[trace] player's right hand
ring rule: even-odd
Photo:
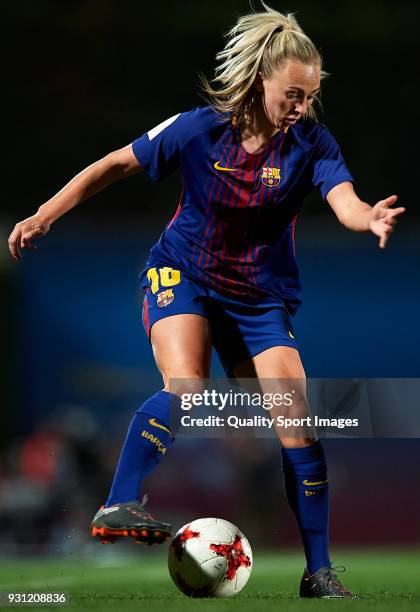
[[[26,248],[36,250],[37,246],[32,243],[32,239],[45,235],[49,230],[51,224],[44,219],[38,211],[36,214],[16,224],[8,240],[9,250],[12,257],[16,261],[21,259],[21,249]]]

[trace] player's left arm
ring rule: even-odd
[[[327,194],[326,199],[336,215],[339,221],[346,227],[354,231],[369,231],[379,237],[379,248],[385,248],[388,239],[394,228],[398,216],[405,212],[405,207],[390,208],[396,203],[398,196],[393,195],[379,201],[373,206],[371,206],[359,198],[355,192],[351,182],[347,181],[339,184],[332,188]]]

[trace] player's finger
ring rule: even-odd
[[[17,245],[13,245],[10,247],[9,245],[9,250],[11,255],[13,259],[17,260],[17,261],[21,259],[21,255],[19,247]]]
[[[9,238],[8,242],[9,250],[10,253],[13,258],[13,259],[18,260],[21,258],[19,247],[18,248],[19,235],[15,233],[15,231],[14,230]]]
[[[21,242],[21,248],[26,248],[24,247],[32,248],[36,248],[35,246],[31,244],[31,241],[34,237],[42,235],[42,230],[38,227],[26,232],[22,235]]]
[[[391,206],[397,201],[398,197],[397,195],[393,195],[384,199],[379,202],[380,205],[385,208],[389,208]]]
[[[38,246],[28,241],[22,241],[21,246],[21,248],[27,248],[31,250],[38,250]]]
[[[35,237],[43,235],[43,232],[40,226],[36,227],[35,227],[28,231],[25,231],[22,237],[23,240],[30,240]]]
[[[389,211],[392,216],[395,217],[399,215],[400,215],[406,211],[406,208],[402,207],[397,207],[399,208],[392,209]]]
[[[383,233],[380,238],[379,248],[384,249],[391,233],[392,233],[393,229],[392,227],[388,227]]]

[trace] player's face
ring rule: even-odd
[[[266,117],[275,128],[282,128],[296,123],[306,112],[313,102],[315,94],[320,90],[320,65],[307,65],[296,61],[288,60],[282,67],[275,71],[269,79],[262,78],[261,84],[263,91],[263,106]]]

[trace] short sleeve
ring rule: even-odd
[[[318,187],[324,200],[328,193],[332,188],[341,183],[346,181],[355,182],[345,163],[338,144],[328,129],[324,126],[320,126],[319,135],[315,148],[314,164],[312,181],[314,186]]]
[[[158,181],[166,177],[178,167],[180,163],[180,153],[191,129],[191,117],[192,111],[172,116],[137,139],[132,144],[133,152],[140,164],[154,181]]]

